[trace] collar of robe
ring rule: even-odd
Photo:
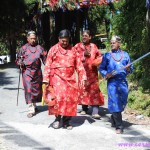
[[[123,51],[119,49],[117,50],[111,50],[111,55],[114,60],[118,62],[120,62],[122,60],[123,56]],[[116,59],[113,53],[120,53],[120,58],[118,59]]]

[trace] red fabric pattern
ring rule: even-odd
[[[52,86],[55,92],[56,100],[56,104],[53,106],[48,106],[49,112],[49,114],[61,115],[66,116],[76,116],[77,107],[78,101],[78,87],[76,82],[75,69],[77,70],[79,76],[79,80],[86,80],[86,74],[82,63],[79,57],[79,55],[75,50],[75,49],[70,46],[66,50],[62,48],[59,44],[55,44],[50,50],[47,57],[46,64],[44,69],[44,73],[43,82],[47,82],[49,85],[47,86]]]
[[[98,79],[98,74],[97,67],[101,62],[102,59],[101,54],[98,49],[96,45],[92,43],[88,44],[85,45],[88,50],[90,51],[91,55],[91,57],[84,57],[85,48],[83,44],[81,43],[79,43],[75,45],[75,49],[79,52],[81,60],[82,60],[86,73],[87,77],[87,81],[86,83],[85,90],[82,90],[82,88],[79,92],[80,96],[79,97],[79,104],[86,105],[104,105],[104,98],[99,88]]]

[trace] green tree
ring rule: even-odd
[[[130,54],[132,58],[132,60],[134,60],[141,56],[149,51],[150,46],[149,45],[149,41],[148,34],[146,26],[146,12],[145,1],[141,0],[137,1],[135,0],[131,0],[133,1],[127,1],[124,3],[118,3],[116,4],[116,8],[115,12],[118,8],[120,10],[120,14],[116,14],[114,11],[114,15],[111,21],[113,28],[112,32],[118,34],[122,37],[123,41],[123,43],[126,49]],[[134,79],[134,81],[138,81],[139,86],[143,86],[143,89],[149,89],[150,81],[149,75],[150,73],[149,64],[148,66],[149,57],[147,57],[135,64],[134,75],[133,73],[132,79]]]
[[[129,1],[124,1],[124,3],[119,3],[115,4],[114,14],[112,19],[111,22],[113,29],[111,34],[110,32],[110,36],[113,33],[120,35],[122,39],[123,46],[127,52],[131,55],[132,60],[134,60],[138,58],[148,52],[150,47],[149,43],[150,39],[148,35],[148,31],[146,25],[146,12],[145,1],[141,0],[127,0]],[[150,93],[149,95],[150,89],[150,79],[149,77],[150,73],[149,62],[150,58],[149,56],[134,64],[134,72],[132,76],[130,76],[130,80],[133,82],[130,82],[129,106],[137,110],[138,110],[147,115],[150,116]],[[120,14],[115,13],[118,10],[120,10]]]
[[[33,16],[37,13],[34,11],[37,11],[37,1],[35,0],[9,0],[5,1],[3,0],[1,1],[0,10],[0,15],[1,13],[0,20],[0,45],[3,45],[4,50],[2,49],[1,50],[3,55],[3,53],[5,54],[6,52],[11,55],[11,61],[14,61],[15,59],[16,52],[17,46],[21,46],[22,42],[21,42],[24,37],[26,32],[25,31],[30,28],[31,25],[34,24],[32,20]],[[33,28],[35,28],[34,26]],[[2,46],[0,47],[2,48]]]

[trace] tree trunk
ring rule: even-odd
[[[49,22],[50,18],[50,14],[51,13],[47,12],[43,14],[42,17],[42,34],[44,42],[44,47],[48,50],[49,50],[51,45],[50,40],[50,26]]]
[[[15,39],[11,39],[10,37],[9,41],[10,53],[10,60],[11,62],[15,62],[16,56],[16,40]]]

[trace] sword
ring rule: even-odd
[[[121,68],[117,70],[113,70],[112,72],[112,76],[115,76],[113,75],[117,74],[118,71],[119,73],[119,71],[124,69],[129,66],[135,63],[144,58],[150,54],[150,52],[149,52],[145,54],[132,62]]]

